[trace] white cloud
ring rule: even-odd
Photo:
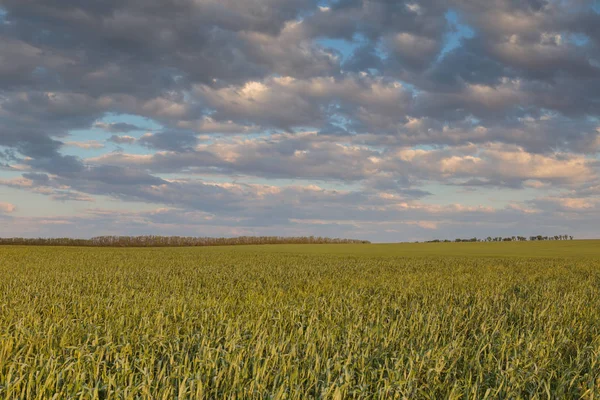
[[[79,206],[110,197],[122,209],[142,201],[157,212],[125,212],[117,218],[93,209],[55,219],[28,220],[2,209],[2,223],[20,227],[27,223],[69,234],[76,225],[109,232],[139,232],[150,229],[177,234],[178,229],[197,234],[203,229],[217,233],[330,234],[394,240],[430,236],[489,234],[561,226],[598,233],[599,153],[600,147],[599,111],[600,69],[595,16],[584,1],[549,2],[496,0],[426,1],[344,1],[325,6],[306,0],[260,0],[261,8],[252,1],[162,1],[149,8],[134,0],[104,2],[100,8],[89,3],[29,1],[2,4],[11,28],[4,30],[0,46],[0,169],[7,172],[1,183],[50,208],[53,201],[80,201]],[[94,157],[83,158],[75,149],[94,150]],[[442,51],[448,38],[456,38],[450,50]],[[461,21],[449,21],[450,5]]]
[[[89,140],[91,141],[78,142],[80,141],[69,141],[65,142],[65,146],[76,147],[82,149],[99,149],[104,148],[104,144],[98,141],[94,140]]]
[[[10,203],[4,202],[0,202],[0,212],[5,213],[11,213],[17,210],[16,206]]]

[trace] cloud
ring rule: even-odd
[[[135,125],[127,123],[115,123],[95,122],[94,127],[113,133],[125,133],[133,131],[142,130],[144,129]]]
[[[113,135],[106,141],[112,142],[118,144],[131,144],[135,143],[137,139],[135,137],[124,135],[121,136]]]
[[[255,125],[238,124],[230,120],[216,121],[212,118],[206,116],[198,120],[182,120],[177,123],[177,128],[188,130],[199,133],[228,134],[253,133],[257,133],[261,131],[259,127]]]
[[[69,201],[92,202],[95,201],[93,197],[85,195],[80,193],[70,192],[64,192],[62,193],[58,193],[51,196],[52,199],[56,201],[60,201],[64,202]]]
[[[412,93],[399,83],[378,78],[358,75],[351,75],[341,79],[331,77],[302,80],[291,77],[276,77],[261,81],[250,81],[241,86],[231,86],[215,89],[205,85],[195,86],[195,94],[215,111],[213,117],[218,120],[248,121],[262,126],[290,130],[295,126],[324,126],[328,118],[332,117],[348,119],[355,118],[354,125],[359,129],[364,125],[371,127],[383,126],[386,122],[408,111],[412,100]]]
[[[197,139],[195,135],[186,132],[173,131],[169,132],[145,133],[137,142],[148,147],[160,150],[168,150],[181,152],[192,149],[197,143]]]
[[[10,203],[4,202],[0,202],[0,213],[11,213],[17,210],[16,206]]]
[[[76,147],[82,149],[100,149],[104,147],[105,146],[101,143],[97,141],[92,140],[92,141],[79,142],[77,141],[68,141],[63,144],[67,146]]]
[[[484,146],[469,145],[452,149],[438,150],[422,150],[404,149],[397,152],[396,159],[391,159],[391,163],[401,165],[408,162],[412,168],[416,169],[418,174],[452,182],[468,179],[465,184],[469,184],[473,180],[479,185],[484,184],[512,186],[521,186],[525,181],[548,182],[570,184],[584,183],[596,177],[597,173],[593,167],[593,163],[583,156],[577,156],[566,154],[558,154],[550,156],[529,153],[518,147],[494,144]]]
[[[59,226],[68,223],[72,226],[78,226],[75,232],[83,232],[81,226],[93,226],[99,231],[109,234],[141,234],[159,231],[174,234],[203,234],[216,231],[223,235],[254,234],[261,232],[268,234],[280,233],[290,235],[301,232],[326,232],[334,236],[351,233],[360,237],[369,236],[377,240],[399,236],[418,238],[429,237],[486,236],[489,226],[495,226],[494,232],[505,235],[518,234],[528,235],[557,229],[572,232],[576,228],[578,237],[593,232],[593,221],[598,222],[597,209],[588,209],[583,220],[577,210],[570,210],[571,218],[558,228],[555,213],[562,210],[543,206],[541,200],[533,211],[528,205],[497,208],[486,206],[469,206],[458,204],[434,205],[412,200],[408,201],[392,196],[372,196],[350,191],[334,191],[312,186],[277,187],[258,185],[227,185],[194,181],[180,181],[172,186],[164,185],[156,189],[152,203],[160,197],[162,202],[171,204],[149,212],[102,210],[92,209],[80,216],[63,216],[53,221],[45,217],[44,224],[60,230]]]
[[[72,230],[78,223],[90,223],[89,231],[113,231],[112,226],[128,232],[142,232],[147,225],[175,234],[179,223],[186,232],[299,233],[312,231],[369,238],[411,238],[463,231],[471,233],[540,227],[580,227],[591,235],[598,205],[600,133],[600,15],[588,1],[437,0],[409,1],[340,0],[326,5],[314,0],[171,0],[83,2],[68,0],[62,2],[2,0],[3,21],[0,25],[0,168],[9,173],[0,183],[24,194],[42,194],[49,201],[93,203],[100,196],[114,200],[121,210],[136,201],[163,211],[122,213],[123,224],[95,209],[37,221],[3,213],[3,219],[27,233],[26,223]],[[490,200],[497,191],[506,191],[501,200]],[[94,157],[75,156],[88,153],[75,149],[94,150]],[[147,120],[149,129],[129,122]]]
[[[240,174],[274,178],[306,178],[328,180],[360,180],[377,171],[376,161],[368,157],[380,155],[378,152],[365,147],[337,143],[326,138],[322,139],[313,132],[299,134],[281,134],[253,140],[237,137],[210,144],[199,144],[192,149],[193,140],[182,134],[182,145],[151,155],[138,156],[125,153],[115,153],[88,159],[89,163],[118,165],[124,168],[142,168],[155,173],[175,173],[183,171],[207,174],[215,173],[228,174]],[[146,141],[153,141],[156,147],[160,144],[155,136],[147,136]],[[165,133],[161,139],[169,138],[169,134]]]
[[[442,46],[441,42],[427,37],[421,36],[406,32],[399,32],[384,39],[391,56],[399,58],[401,63],[413,68],[422,68],[428,66],[437,56],[440,51]]]
[[[379,150],[367,145],[359,145],[351,138],[335,137],[308,132],[300,134],[285,134],[271,135],[267,138],[251,139],[237,137],[206,144],[198,144],[194,147],[174,148],[151,155],[136,155],[124,153],[114,153],[88,159],[90,163],[116,165],[126,169],[144,169],[155,174],[168,173],[192,173],[202,175],[225,175],[349,182],[363,182],[366,188],[374,190],[396,190],[416,196],[425,196],[428,192],[417,187],[424,182],[473,186],[518,187],[551,184],[557,187],[561,185],[583,185],[599,177],[595,162],[586,156],[567,153],[557,153],[550,155],[531,152],[520,146],[497,143],[481,144],[469,144],[425,150],[406,146]]]

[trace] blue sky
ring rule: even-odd
[[[572,233],[575,237],[597,237],[600,224],[600,125],[597,105],[600,88],[599,3],[570,1],[526,2],[495,0],[482,7],[477,2],[428,0],[403,2],[282,0],[221,4],[216,1],[164,1],[157,10],[129,0],[95,6],[69,0],[53,4],[35,0],[28,2],[5,2],[0,11],[0,236],[91,236],[107,234],[168,234],[205,236],[268,235],[320,235],[362,238],[384,242],[454,237]]]
[[[443,47],[440,53],[440,58],[444,56],[444,55],[461,46],[461,41],[464,37],[468,39],[475,36],[474,30],[462,21],[459,15],[455,9],[450,9],[445,13],[446,20],[451,29],[445,34]]]

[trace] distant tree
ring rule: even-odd
[[[523,236],[497,237],[493,237],[489,236],[484,239],[478,239],[477,237],[473,237],[468,239],[461,238],[457,238],[451,241],[447,239],[444,240],[436,239],[429,242],[497,242],[520,241],[533,241],[556,240],[573,240],[573,236],[565,235],[551,235],[547,236],[539,235],[534,236],[529,236],[529,238]]]
[[[35,239],[19,238],[0,238],[0,245],[29,245],[52,246],[86,246],[109,247],[173,247],[196,246],[241,245],[248,244],[327,244],[350,243],[355,244],[371,242],[362,240],[316,237],[279,237],[275,236],[269,237],[250,237],[246,236],[230,238],[184,237],[174,236],[157,236],[151,235],[133,237],[127,236],[103,236],[90,239],[52,238],[39,238]]]

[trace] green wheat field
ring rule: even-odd
[[[400,399],[600,399],[600,241],[553,241],[547,242],[313,245],[281,245],[181,248],[156,248],[0,247],[0,399]]]

